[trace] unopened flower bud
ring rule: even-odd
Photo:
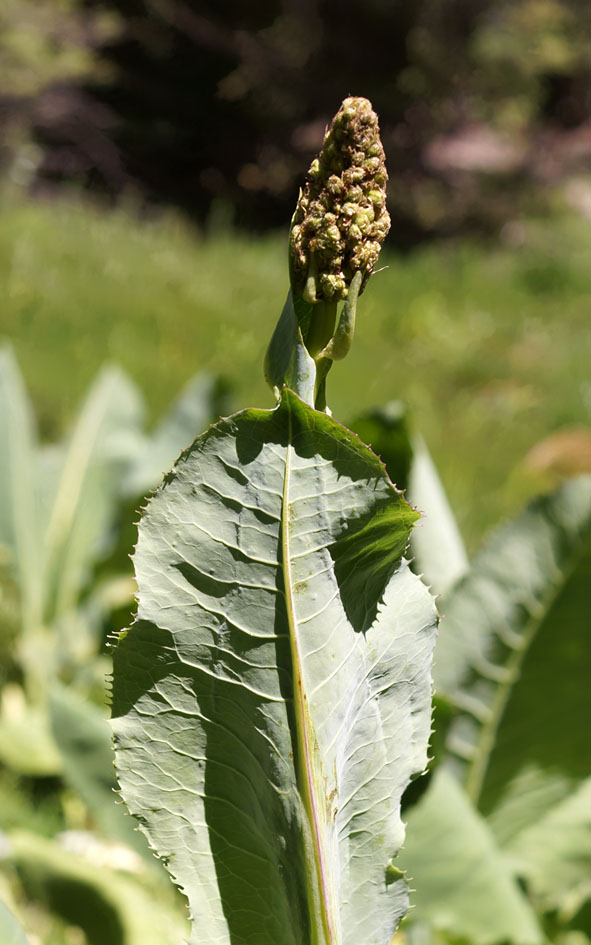
[[[299,295],[305,294],[308,301],[340,301],[346,298],[354,275],[361,271],[363,289],[376,263],[381,246],[389,229],[390,219],[386,209],[385,192],[387,177],[383,147],[379,135],[378,119],[368,99],[357,97],[346,98],[328,129],[320,155],[313,161],[308,174],[308,181],[300,196],[290,231],[290,251],[293,291]]]

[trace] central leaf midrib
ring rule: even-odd
[[[304,851],[312,936],[311,945],[339,945],[331,909],[329,888],[330,878],[325,860],[321,831],[322,800],[318,798],[315,789],[313,763],[315,737],[312,722],[307,706],[307,698],[305,692],[292,587],[289,529],[291,458],[293,431],[291,406],[287,400],[288,434],[285,458],[285,466],[281,516],[282,569],[290,645],[293,681],[293,693],[297,748],[295,753],[297,781],[310,828],[312,852],[306,842]],[[310,854],[312,854],[314,869],[310,876]]]

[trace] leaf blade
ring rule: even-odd
[[[366,942],[383,945],[407,905],[405,883],[387,883],[389,861],[403,837],[398,799],[411,774],[425,765],[430,712],[429,664],[436,615],[429,593],[399,560],[415,515],[394,491],[380,463],[351,433],[286,392],[277,411],[246,411],[215,426],[183,455],[144,516],[136,558],[139,589],[138,620],[115,650],[114,724],[121,789],[133,813],[153,820],[145,829],[188,896],[211,942],[303,943],[355,941],[347,921],[324,918],[316,854],[321,843],[337,904],[355,923],[372,922]],[[351,625],[344,600],[354,616],[360,581],[352,562],[371,563],[361,553],[372,540],[377,569],[372,596],[384,597],[371,626]],[[390,740],[382,734],[380,780],[369,778],[368,746],[371,733],[385,724],[384,704],[392,712],[392,699],[399,719]],[[374,861],[363,885],[353,867],[367,863],[362,848],[370,832],[368,800],[379,808],[381,830],[373,829]],[[399,536],[381,556],[379,542],[387,516]],[[297,649],[303,693],[298,717],[293,703],[297,682],[293,648]],[[291,634],[285,598],[285,556],[290,561]],[[183,817],[183,780],[193,806],[190,826]],[[314,808],[318,830],[316,852],[302,838],[314,839],[309,806]],[[182,849],[173,847],[174,823],[184,833]],[[302,779],[302,767],[310,782],[308,809]],[[161,791],[166,792],[168,813],[162,811]],[[348,564],[337,576],[337,561]]]

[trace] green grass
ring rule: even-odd
[[[553,221],[525,223],[520,247],[450,244],[428,247],[404,259],[384,252],[381,263],[389,268],[375,276],[360,303],[357,334],[351,356],[333,368],[329,382],[329,402],[336,417],[345,422],[363,409],[395,397],[405,400],[430,446],[469,545],[473,548],[487,527],[516,508],[532,485],[518,465],[535,442],[564,425],[591,423],[591,228],[585,220],[561,215]],[[106,359],[120,363],[142,388],[154,417],[165,408],[187,378],[200,367],[222,372],[233,384],[232,407],[272,405],[262,374],[262,358],[287,289],[284,234],[255,240],[222,231],[204,238],[175,216],[155,221],[138,220],[125,210],[107,214],[74,202],[28,203],[4,197],[0,245],[0,335],[12,340],[31,391],[44,436],[51,438],[69,422],[92,375]]]

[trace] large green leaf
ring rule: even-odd
[[[416,515],[394,490],[377,458],[350,432],[286,391],[276,411],[246,411],[214,426],[183,455],[150,504],[142,522],[135,560],[139,589],[138,620],[120,640],[114,655],[113,711],[118,773],[124,798],[189,901],[194,920],[192,945],[386,945],[407,905],[406,881],[391,863],[405,836],[399,812],[400,796],[412,775],[424,768],[430,720],[430,664],[436,614],[429,593],[401,557]]]
[[[496,945],[509,940],[514,945],[537,945],[545,940],[532,909],[513,876],[486,823],[473,806],[460,785],[446,770],[440,768],[435,774],[426,793],[408,814],[406,843],[401,858],[415,889],[412,897],[413,909],[409,917],[413,924],[424,922],[430,927],[470,941],[474,945]]]
[[[22,928],[16,919],[5,905],[0,900],[0,942],[4,945],[28,945],[28,940]]]
[[[587,775],[591,767],[591,743],[588,732],[588,720],[591,715],[591,655],[589,589],[591,585],[591,477],[581,477],[565,483],[556,493],[536,499],[512,522],[498,531],[475,559],[469,573],[445,598],[440,607],[445,616],[436,655],[435,688],[454,702],[460,713],[451,728],[447,746],[462,767],[469,795],[478,800],[483,811],[491,811],[528,767],[555,778],[558,771],[574,784]],[[527,819],[527,806],[521,808]]]

